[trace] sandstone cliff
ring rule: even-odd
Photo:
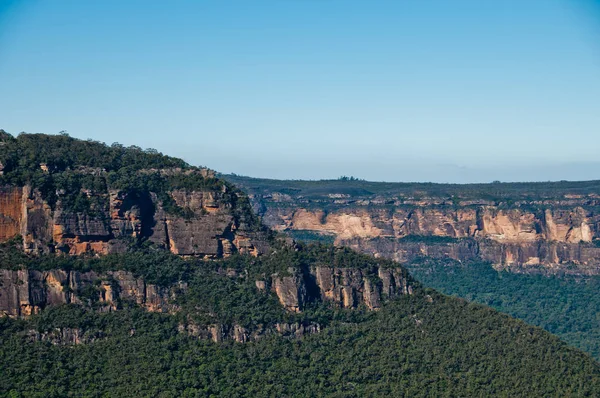
[[[3,260],[0,268],[0,315],[19,318],[37,314],[49,307],[71,304],[102,312],[117,311],[129,303],[153,312],[178,313],[183,319],[179,331],[200,338],[246,342],[274,333],[286,336],[298,336],[319,331],[322,326],[293,314],[314,303],[326,303],[343,308],[379,309],[385,300],[412,293],[415,286],[405,269],[354,254],[350,260],[335,250],[325,253],[325,261],[316,260],[322,253],[299,254],[301,247],[274,241],[271,232],[261,224],[245,195],[207,169],[190,166],[181,160],[164,156],[156,151],[76,140],[67,136],[21,135],[15,138],[0,133],[0,243],[12,241],[0,248]],[[245,300],[274,312],[282,311],[283,317],[269,320],[266,325],[242,321],[243,304],[232,316],[229,306],[223,310],[218,303],[223,297]],[[75,344],[92,341],[103,336],[75,327],[31,332],[29,338],[59,344]],[[336,228],[349,231],[345,237],[370,236],[353,218],[342,216],[337,221]],[[156,257],[140,266],[141,257],[162,252],[156,248],[176,254],[167,259]],[[237,268],[222,272],[218,262],[206,261],[229,258]],[[153,279],[162,285],[149,283],[136,275],[170,275]],[[262,254],[267,258],[278,250],[284,254],[261,263]],[[194,293],[186,295],[189,280],[196,282]],[[187,271],[171,273],[173,265]],[[296,216],[298,225],[311,222]],[[65,269],[53,269],[55,264],[66,264]],[[100,256],[126,252],[123,256]],[[231,257],[235,252],[250,256]],[[73,256],[85,255],[81,261]]]
[[[375,269],[343,268],[324,266],[313,266],[307,274],[288,276],[273,275],[271,281],[272,290],[276,293],[282,305],[290,311],[300,312],[306,303],[317,300],[331,303],[342,308],[355,308],[362,304],[374,311],[381,307],[383,300],[413,293],[413,285],[407,271],[401,268],[386,268],[380,267]],[[261,282],[256,286],[265,286]],[[290,274],[296,270],[290,269]]]
[[[347,188],[348,194],[334,193],[341,189],[339,183],[331,182],[329,189],[326,181],[312,183],[287,181],[274,182],[236,177],[231,179],[248,192],[255,208],[267,225],[276,230],[286,232],[309,231],[319,235],[332,237],[338,246],[347,246],[367,253],[400,261],[410,261],[420,256],[449,257],[458,260],[482,259],[502,268],[559,270],[579,273],[600,274],[600,198],[594,185],[584,193],[572,193],[569,188],[553,187],[552,196],[546,192],[533,191],[524,183],[506,193],[501,191],[503,184],[479,185],[475,194],[470,186],[436,186],[437,191],[448,190],[437,196],[424,196],[433,184],[414,184],[400,193],[393,190],[394,184],[379,183],[387,191],[376,194],[360,191],[355,187]],[[378,183],[365,183],[369,189],[376,191]],[[497,197],[489,199],[494,193]]]
[[[138,306],[148,311],[174,314],[178,313],[187,314],[180,323],[178,330],[191,336],[216,342],[231,340],[243,343],[260,339],[266,336],[275,334],[287,337],[299,337],[321,331],[322,325],[310,320],[285,320],[285,317],[276,322],[245,327],[237,323],[217,322],[199,323],[194,320],[194,315],[203,315],[199,307],[181,306],[188,291],[188,283],[180,282],[166,288],[148,283],[126,271],[89,272],[69,271],[58,269],[48,271],[0,269],[0,316],[23,318],[38,314],[47,308],[67,304],[76,304],[93,311],[106,312],[117,311],[130,305]],[[362,269],[329,267],[324,265],[316,265],[309,268],[291,268],[283,274],[279,273],[254,281],[256,295],[274,294],[284,309],[291,313],[301,312],[307,304],[320,302],[343,308],[352,309],[361,306],[371,310],[378,310],[385,300],[414,293],[415,285],[404,268],[369,267]],[[31,330],[28,335],[31,340],[49,342],[53,344],[73,344],[88,343],[103,338],[102,330],[86,330],[79,327],[61,327],[48,330]],[[237,280],[248,277],[232,271],[219,277]],[[209,318],[215,318],[209,311]]]
[[[27,186],[0,186],[0,242],[8,240],[18,235],[22,236],[25,251],[29,253],[61,252],[71,254],[104,254],[124,251],[129,242],[149,241],[176,254],[212,258],[218,258],[238,252],[256,255],[264,252],[267,247],[266,236],[259,228],[248,224],[237,214],[252,211],[230,199],[238,194],[225,185],[219,190],[172,190],[168,194],[176,205],[185,211],[185,215],[167,212],[155,192],[129,192],[125,190],[109,189],[103,192],[83,192],[88,196],[94,196],[97,201],[103,201],[108,205],[96,208],[89,212],[76,212],[64,207],[59,199],[53,207],[43,197],[40,190]]]
[[[98,304],[100,311],[117,310],[123,300],[136,304],[152,312],[175,312],[179,307],[173,303],[178,294],[184,294],[187,288],[187,283],[181,282],[168,288],[146,283],[143,279],[134,277],[132,273],[124,271],[108,271],[104,273],[57,270],[48,271],[0,269],[0,315],[15,317],[23,317],[38,313],[46,307],[72,303],[85,305]],[[362,304],[371,310],[380,308],[383,300],[413,293],[413,283],[406,270],[399,268],[374,268],[362,269],[329,267],[322,264],[305,269],[290,268],[285,275],[273,274],[268,278],[255,281],[257,291],[267,295],[270,290],[275,294],[284,308],[292,312],[300,312],[307,303],[318,301],[331,303],[342,308],[355,308]],[[238,277],[234,272],[230,277]]]
[[[24,317],[38,313],[47,307],[71,303],[75,304],[88,305],[96,304],[100,311],[116,311],[121,301],[127,301],[140,306],[152,312],[173,312],[177,310],[177,306],[170,301],[186,290],[187,285],[183,283],[167,288],[145,283],[142,278],[135,278],[131,273],[122,271],[111,271],[104,273],[55,270],[50,271],[22,270],[12,270],[0,269],[0,316]]]
[[[119,144],[108,146],[99,142],[78,140],[65,135],[23,134],[13,137],[0,129],[0,243],[20,235],[23,239],[23,249],[28,253],[103,254],[126,251],[128,246],[149,242],[183,256],[221,258],[237,252],[259,255],[268,248],[268,233],[257,221],[245,196],[234,187],[217,178],[211,169],[191,166],[182,160],[163,155],[152,149],[144,150],[138,147],[125,147]]]

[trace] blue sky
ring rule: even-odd
[[[351,0],[199,1],[79,1],[0,1],[0,127],[13,134],[23,131],[53,133],[65,130],[74,137],[148,147],[221,171],[262,177],[319,179],[350,175],[371,180],[459,182],[582,179],[600,179],[600,4],[591,0],[455,0],[357,1]]]

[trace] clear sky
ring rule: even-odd
[[[358,0],[246,0],[232,1],[70,0],[20,1],[0,0],[0,127],[13,134],[23,131],[53,133],[65,130],[73,137],[149,147],[220,171],[262,177],[319,179],[350,175],[371,180],[452,182],[584,179],[600,179],[600,3],[592,0]]]

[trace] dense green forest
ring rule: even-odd
[[[75,307],[56,307],[28,320],[0,319],[0,394],[8,397],[123,396],[172,397],[217,396],[229,397],[282,396],[306,397],[327,396],[353,397],[380,396],[592,396],[600,394],[600,366],[584,354],[568,347],[554,336],[482,306],[426,291],[388,304],[379,312],[364,313],[353,321],[334,321],[320,333],[297,339],[269,336],[257,342],[245,343],[199,341],[178,331],[178,317],[149,313],[133,308],[106,314],[90,314]],[[29,341],[27,331],[70,326],[80,327],[89,332],[100,329],[99,338],[91,343],[73,346],[63,346]]]
[[[462,263],[448,259],[437,259],[423,258],[404,265],[416,279],[425,285],[444,293],[486,305],[555,334],[570,344],[589,353],[596,359],[600,360],[600,287],[600,276],[583,276],[526,274],[495,270],[489,263],[473,261]],[[445,237],[410,235],[400,240],[410,242],[443,243],[457,239]],[[293,237],[308,242],[325,241],[331,237],[308,231],[290,231]]]
[[[130,271],[152,283],[167,286],[185,280],[189,287],[175,299],[181,310],[172,315],[148,313],[128,302],[119,303],[117,312],[99,313],[100,304],[90,300],[85,307],[65,305],[47,309],[28,319],[0,319],[0,396],[173,396],[457,396],[594,395],[600,393],[600,366],[590,358],[546,332],[479,305],[441,295],[415,283],[415,294],[388,302],[380,311],[368,311],[364,308],[345,310],[315,301],[299,314],[284,311],[274,294],[260,291],[254,285],[254,279],[276,272],[290,272],[290,267],[299,271],[314,263],[361,269],[368,274],[375,267],[398,267],[396,263],[321,244],[291,246],[280,241],[271,254],[258,258],[237,255],[224,260],[184,259],[148,246],[126,253],[99,257],[31,256],[20,253],[10,242],[0,247],[0,267],[7,268],[93,270],[98,272],[120,269]],[[241,343],[199,340],[180,330],[179,324],[191,321],[197,324],[241,325],[249,330],[282,322],[320,324],[321,332],[298,339],[269,334],[257,342]],[[92,337],[87,343],[76,345],[55,345],[48,341],[31,341],[32,330],[40,333],[78,328],[83,336]],[[239,270],[238,277],[226,276],[225,270]]]
[[[9,244],[2,245],[1,268],[16,268],[15,264],[38,270],[57,268],[98,271],[120,269],[129,270],[151,282],[166,286],[177,281],[186,281],[190,287],[176,299],[181,310],[173,315],[149,313],[129,303],[120,303],[116,312],[101,313],[93,300],[85,307],[65,305],[47,309],[28,319],[0,319],[0,395],[51,397],[76,396],[228,396],[467,396],[587,396],[600,394],[600,366],[586,355],[544,331],[480,305],[442,295],[415,284],[415,294],[390,301],[379,312],[364,309],[344,310],[317,301],[298,314],[286,312],[272,293],[258,291],[253,282],[256,277],[274,272],[285,272],[291,266],[299,270],[315,262],[341,267],[360,267],[368,273],[371,267],[398,266],[392,262],[325,245],[291,246],[282,243],[272,253],[261,258],[236,256],[223,260],[188,260],[147,247],[130,253],[100,257],[29,256],[13,251]],[[180,330],[179,325],[192,320],[198,324],[238,324],[250,329],[279,322],[318,323],[322,327],[319,333],[297,338],[268,335],[255,342],[241,343],[199,340]],[[55,345],[48,341],[31,341],[32,332],[77,329],[92,340],[80,345]],[[222,270],[242,270],[239,277],[228,277]]]
[[[597,293],[600,289],[600,277],[578,277],[517,274],[493,269],[490,264],[477,262],[462,264],[449,260],[421,260],[406,265],[413,276],[424,284],[446,294],[454,295],[471,301],[484,304],[534,325],[541,327],[557,335],[570,344],[592,354],[596,359],[600,359],[600,297]]]

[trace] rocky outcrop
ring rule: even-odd
[[[260,326],[252,330],[236,324],[232,325],[200,325],[190,322],[180,324],[178,329],[180,333],[184,333],[202,340],[211,340],[214,342],[220,342],[229,340],[241,343],[256,341],[270,335],[277,335],[290,338],[300,338],[306,335],[314,334],[321,331],[321,325],[314,323],[306,323],[296,322],[290,323],[282,322],[267,326]]]
[[[96,206],[87,212],[75,212],[64,207],[60,197],[52,208],[39,191],[28,186],[20,187],[5,186],[0,188],[0,243],[20,235],[23,239],[24,250],[29,253],[63,252],[73,255],[86,254],[103,254],[126,251],[127,242],[147,240],[176,254],[209,258],[226,257],[235,252],[257,255],[266,252],[268,244],[263,233],[254,226],[247,225],[240,213],[251,212],[251,208],[241,208],[233,199],[238,195],[224,184],[221,189],[201,191],[175,190],[167,193],[180,211],[176,212],[166,208],[154,192],[146,192],[110,190],[103,192],[82,191],[93,203],[105,203],[107,206]]]
[[[86,272],[57,270],[47,271],[25,270],[12,270],[0,269],[0,315],[12,317],[24,317],[38,313],[46,307],[70,303],[88,305],[96,304],[100,311],[109,311],[116,310],[123,301],[129,301],[141,306],[149,311],[174,313],[178,307],[171,302],[179,292],[187,290],[186,284],[181,284],[167,288],[145,283],[141,278],[135,278],[131,273],[123,271],[110,271],[104,274],[98,274],[94,272]]]
[[[8,187],[0,187],[0,240],[5,241],[21,233],[21,229],[24,207],[22,202],[23,194],[21,187]]]
[[[593,275],[599,274],[600,248],[592,244],[576,244],[556,242],[540,241],[517,243],[502,243],[489,240],[480,240],[469,238],[446,242],[407,242],[402,240],[377,238],[379,239],[354,239],[343,242],[346,246],[365,253],[372,253],[380,257],[388,258],[401,263],[413,261],[422,257],[427,257],[443,259],[447,258],[460,261],[482,260],[494,264],[496,268],[500,268],[522,272],[565,273],[570,274]]]
[[[308,274],[299,274],[288,276],[272,275],[270,283],[272,291],[275,292],[281,304],[288,310],[294,312],[300,312],[307,303],[316,301],[329,302],[342,308],[356,308],[363,305],[372,310],[380,309],[383,300],[413,293],[413,284],[406,270],[399,268],[371,268],[367,269],[353,268],[341,268],[319,265],[311,267]],[[265,281],[257,281],[257,286],[264,286]],[[295,270],[289,269],[290,274]]]
[[[79,328],[59,327],[53,329],[44,331],[34,330],[29,330],[27,334],[28,339],[33,342],[46,342],[55,345],[66,345],[87,344],[92,343],[103,338],[105,334],[100,331],[89,332]]]
[[[0,273],[0,316],[23,318],[39,313],[48,307],[69,304],[76,304],[101,312],[117,311],[126,303],[137,305],[149,311],[174,314],[180,310],[176,298],[187,291],[187,284],[180,283],[168,288],[149,284],[125,271],[111,271],[104,273],[55,270],[47,271],[2,269]],[[316,265],[306,269],[289,269],[286,275],[275,274],[266,280],[256,281],[257,294],[267,294],[272,291],[285,309],[291,312],[301,312],[309,302],[328,302],[337,307],[350,309],[363,306],[371,310],[378,310],[386,299],[413,294],[414,284],[405,269],[397,268],[371,267],[367,269],[341,268]],[[272,335],[296,338],[319,332],[323,326],[313,322],[279,322],[267,325],[256,325],[249,329],[238,324],[198,324],[187,317],[186,321],[179,324],[179,332],[198,338],[218,342],[231,340],[242,343],[253,341]],[[90,343],[105,337],[102,331],[65,327],[60,327],[48,330],[30,330],[27,337],[33,341],[42,341],[60,345]],[[228,273],[222,277],[241,278],[235,273]]]
[[[268,336],[276,335],[288,338],[299,338],[320,332],[322,328],[319,324],[295,322],[291,323],[282,322],[267,326],[260,326],[252,330],[236,324],[232,325],[200,325],[190,321],[183,323],[179,323],[178,332],[201,340],[210,340],[216,343],[227,341],[233,341],[239,343],[244,343],[256,341]],[[55,345],[70,345],[87,344],[101,340],[106,337],[106,333],[100,330],[86,330],[82,328],[58,327],[42,331],[34,329],[27,331],[27,339],[33,342],[46,342]],[[131,329],[128,336],[132,337],[136,335],[136,329]]]
[[[283,307],[292,312],[300,312],[303,306],[308,300],[306,288],[306,284],[302,276],[295,275],[293,276],[280,276],[276,274],[272,276],[272,289],[276,294]],[[295,270],[291,268],[290,272],[294,272]]]
[[[202,340],[210,340],[216,343],[227,341],[233,341],[239,343],[244,343],[256,341],[268,336],[276,335],[288,338],[299,338],[320,332],[322,328],[318,323],[284,322],[277,323],[273,325],[261,326],[252,330],[236,324],[232,325],[217,324],[209,325],[200,325],[190,321],[178,325],[178,332]],[[58,327],[43,331],[32,329],[27,331],[27,339],[33,342],[46,342],[55,345],[70,345],[87,344],[101,340],[106,337],[106,332],[99,330],[87,330],[82,328],[62,327]],[[128,336],[132,337],[136,335],[136,329],[131,329]]]
[[[567,210],[557,210],[547,209],[542,212],[527,211],[519,209],[503,210],[490,206],[464,209],[444,208],[405,209],[401,207],[386,211],[375,209],[348,208],[325,214],[322,210],[311,210],[290,208],[285,211],[277,209],[264,217],[276,230],[306,230],[334,234],[338,243],[349,239],[362,238],[368,239],[382,237],[402,238],[409,235],[439,236],[457,238],[472,238],[487,239],[498,242],[517,243],[537,241],[552,241],[570,243],[590,242],[595,238],[599,238],[600,215],[580,207]]]

